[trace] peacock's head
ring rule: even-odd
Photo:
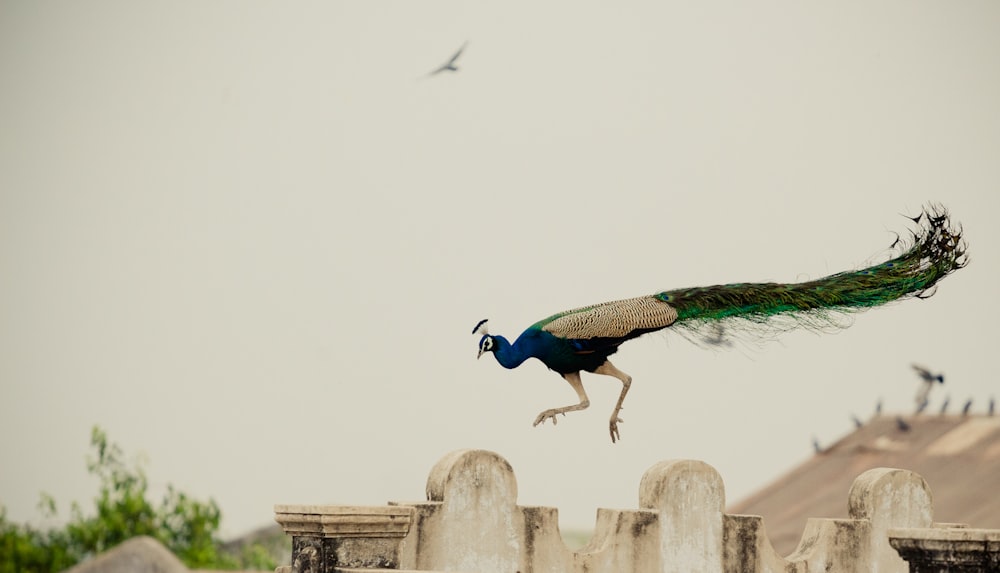
[[[477,359],[481,357],[486,352],[495,351],[495,344],[493,336],[488,334],[487,319],[482,319],[475,327],[472,332],[472,334],[481,334],[483,335],[479,343],[479,349]]]
[[[477,359],[481,357],[485,352],[489,352],[494,351],[494,338],[490,335],[484,335],[481,339],[478,352]]]

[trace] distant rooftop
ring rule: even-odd
[[[886,414],[875,418],[771,484],[728,508],[727,513],[762,515],[769,538],[778,552],[786,556],[797,547],[808,517],[847,518],[847,493],[854,478],[868,469],[886,467],[912,470],[923,477],[931,489],[936,522],[963,523],[979,528],[1000,528],[1000,417],[923,414],[912,416]]]

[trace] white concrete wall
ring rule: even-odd
[[[907,565],[887,542],[890,528],[928,528],[932,526],[931,492],[922,477],[909,471],[880,468],[859,475],[846,498],[849,519],[810,519],[797,551],[786,558],[776,554],[767,537],[765,524],[759,516],[726,515],[724,483],[715,469],[701,461],[673,460],[656,463],[641,477],[637,510],[599,510],[594,535],[586,547],[570,552],[561,539],[556,508],[517,506],[517,482],[510,464],[498,454],[482,450],[463,450],[449,453],[434,466],[427,481],[427,502],[391,504],[413,510],[408,531],[398,541],[398,565],[404,570],[480,573],[540,573],[795,572],[802,573],[851,572],[906,573]]]

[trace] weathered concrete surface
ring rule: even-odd
[[[188,570],[183,563],[160,543],[151,537],[141,536],[127,540],[92,559],[68,569],[65,573],[188,573]]]
[[[295,545],[313,552],[300,552],[295,570],[301,573],[332,573],[345,567],[386,567],[364,556],[373,554],[393,556],[391,567],[417,571],[605,573],[721,572],[734,573],[770,572],[779,573],[848,572],[905,573],[908,567],[889,543],[889,530],[923,531],[933,526],[930,490],[922,477],[910,471],[881,468],[870,470],[856,479],[847,496],[848,519],[809,519],[796,551],[786,558],[774,551],[761,516],[725,514],[725,485],[715,469],[701,461],[671,460],[655,464],[641,478],[637,509],[598,509],[594,535],[585,547],[571,552],[561,539],[556,508],[517,506],[517,483],[510,463],[494,452],[464,449],[444,456],[433,468],[427,481],[427,502],[397,503],[384,508],[322,508],[299,506],[308,516],[288,515],[293,506],[280,506],[284,524],[300,524],[285,530],[299,532]],[[346,515],[356,513],[364,524],[365,535],[360,537],[351,525],[338,521],[339,533],[316,528],[317,515]],[[393,514],[410,516],[407,524],[384,516],[391,508]],[[370,529],[372,520],[382,523],[378,531]],[[337,546],[337,553],[322,549]]]
[[[292,567],[300,573],[317,573],[339,567],[397,568],[399,564],[398,554],[399,540],[407,534],[411,524],[413,509],[405,506],[372,507],[352,506],[279,505],[275,507],[275,520],[292,539]]]
[[[324,537],[381,537],[404,536],[409,528],[411,517],[411,509],[403,507],[373,507],[298,505],[275,505],[275,519],[282,527],[286,534],[294,536],[303,535],[314,535]]]
[[[716,470],[704,462],[688,460],[672,460],[658,463],[646,471],[640,483],[639,502],[641,508],[656,511],[659,528],[659,566],[649,569],[665,572],[688,572],[707,566],[717,568],[722,563],[723,551],[723,512],[725,505],[725,495],[723,482]]]
[[[888,531],[893,528],[929,528],[932,524],[933,512],[930,488],[922,477],[911,471],[896,469],[879,468],[866,471],[855,479],[848,496],[848,511],[851,518],[870,522],[872,530],[870,553],[872,559],[870,570],[874,573],[885,571],[907,571],[906,563],[889,544]]]
[[[415,504],[414,524],[400,546],[400,567],[405,568],[451,571],[532,571],[536,567],[546,567],[564,563],[571,557],[558,536],[557,514],[553,508],[516,507],[517,485],[512,468],[507,461],[495,453],[481,450],[460,450],[447,455],[434,466],[427,481],[427,502]]]
[[[933,573],[943,571],[958,573],[986,573],[1000,571],[1000,530],[958,528],[942,529],[903,528],[889,530],[889,542],[908,563],[911,573]]]

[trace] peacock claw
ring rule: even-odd
[[[533,424],[533,427],[543,423],[548,419],[552,419],[553,425],[557,425],[557,415],[561,414],[565,416],[565,412],[563,412],[557,409],[550,409],[542,412],[537,416]]]
[[[609,427],[612,443],[616,443],[617,440],[620,440],[620,433],[618,427],[618,423],[624,423],[624,420],[616,417],[611,419]]]

